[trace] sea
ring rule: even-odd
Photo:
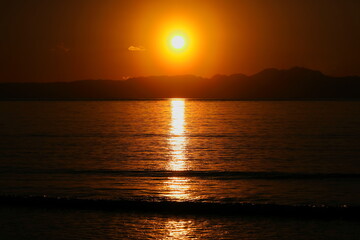
[[[156,99],[97,101],[0,101],[0,239],[247,239],[360,239],[360,101],[253,101],[182,99]]]

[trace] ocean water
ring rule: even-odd
[[[302,212],[313,214],[311,208],[322,213],[326,208],[334,212],[360,208],[360,102],[342,101],[233,101],[182,99],[165,99],[161,100],[113,101],[24,101],[0,102],[0,196],[4,206],[12,201],[21,202],[20,206],[1,207],[0,212],[8,218],[1,223],[9,226],[2,236],[16,240],[16,229],[21,229],[24,224],[30,224],[36,233],[27,228],[33,239],[68,239],[59,235],[64,229],[52,229],[51,224],[43,219],[58,218],[63,220],[76,239],[86,238],[86,229],[93,229],[95,239],[113,239],[131,238],[136,239],[280,239],[311,239],[310,235],[318,231],[313,239],[355,239],[360,232],[353,223],[343,219],[327,220],[306,220],[292,219]],[[113,211],[85,210],[76,209],[79,204],[94,206],[94,201],[103,206],[110,204],[122,208]],[[43,205],[71,205],[71,209],[51,210],[37,209],[39,200]],[[261,210],[255,209],[257,216],[252,216],[252,208],[266,207],[271,216],[261,216]],[[217,213],[225,210],[231,212],[232,207],[237,210],[235,216],[221,216]],[[290,207],[291,216],[281,217],[276,214],[279,208],[284,213]],[[79,225],[83,230],[76,233],[72,226],[75,221],[80,221]],[[106,225],[102,218],[109,218],[115,221]],[[36,207],[22,206],[31,201]],[[131,214],[124,213],[123,208],[130,208]],[[82,199],[81,204],[70,202]],[[189,215],[181,216],[183,209]],[[191,209],[187,210],[185,204],[190,204]],[[241,214],[245,209],[247,216]],[[169,202],[175,204],[168,207]]]

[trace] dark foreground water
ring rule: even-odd
[[[127,213],[106,211],[62,210],[53,209],[49,210],[40,209],[16,208],[0,208],[1,220],[1,239],[84,239],[107,239],[111,240],[118,239],[231,239],[260,240],[292,239],[311,240],[336,240],[334,239],[358,240],[360,235],[359,221],[325,220],[309,219],[305,220],[290,218],[243,216],[227,216],[229,217],[198,215],[164,215],[148,213]]]
[[[171,99],[155,101],[65,101],[0,102],[0,213],[3,217],[0,224],[6,226],[0,233],[0,239],[20,239],[27,234],[32,239],[121,239],[125,238],[142,239],[292,239],[358,239],[360,232],[357,227],[360,201],[360,102],[312,101],[301,102],[271,101],[207,101]]]

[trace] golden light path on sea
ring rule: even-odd
[[[167,168],[170,171],[183,171],[189,168],[188,167],[186,153],[187,142],[186,131],[185,124],[186,126],[185,109],[185,99],[171,99],[171,117],[170,132],[168,141],[170,154],[169,155],[169,160]],[[190,194],[188,192],[190,188],[189,179],[185,177],[180,177],[174,176],[168,178],[164,185],[167,190],[165,196],[175,200],[187,200],[190,198]]]
[[[186,125],[186,104],[184,99],[171,99],[171,111],[170,136],[168,140],[170,155],[168,166],[168,171],[183,171],[188,169],[186,150],[187,146]],[[191,188],[190,181],[187,177],[180,177],[174,176],[168,178],[164,183],[164,187],[166,191],[165,197],[167,197],[173,200],[182,201],[190,200],[191,196],[189,192]],[[162,239],[188,239],[188,236],[193,234],[191,227],[193,223],[192,221],[170,220],[166,223],[166,229],[163,234],[167,236]]]
[[[194,235],[193,230],[191,227],[193,225],[193,221],[189,220],[188,221],[182,220],[168,220],[166,223],[166,227],[163,229],[166,229],[164,235],[166,235],[166,237],[162,239],[189,239],[189,235],[190,236]]]
[[[180,99],[180,100],[176,99],[171,101],[171,126],[169,142],[170,146],[171,154],[171,160],[169,164],[170,170],[175,171],[181,171],[186,169],[186,162],[185,164],[186,157],[185,152],[186,154],[186,142],[187,140],[185,134],[185,100]]]

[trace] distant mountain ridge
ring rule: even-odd
[[[242,74],[224,75],[216,75],[211,78],[204,78],[191,75],[175,76],[158,76],[131,78],[127,80],[85,80],[70,82],[32,83],[0,83],[0,99],[4,100],[21,99],[135,99],[168,98],[196,98],[219,99],[339,99],[360,99],[360,77],[356,76],[342,77],[333,77],[327,76],[318,71],[297,67],[285,70],[281,70],[272,68],[264,70],[251,76],[247,76]]]

